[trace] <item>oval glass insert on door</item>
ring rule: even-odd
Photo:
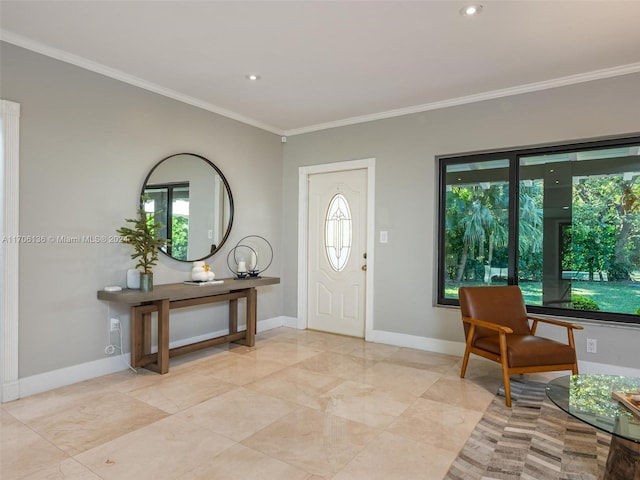
[[[331,198],[327,212],[325,223],[325,249],[330,265],[334,271],[339,272],[344,269],[348,260],[352,244],[352,222],[350,210],[347,200],[342,194],[338,193]]]

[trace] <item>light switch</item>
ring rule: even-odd
[[[213,232],[212,230],[208,230],[208,238],[211,239],[213,238]]]
[[[380,231],[379,234],[379,239],[380,243],[388,243],[388,231]]]

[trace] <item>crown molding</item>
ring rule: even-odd
[[[640,62],[615,67],[538,82],[502,89],[435,102],[361,116],[294,129],[284,131],[284,136],[293,136],[328,129],[373,121],[456,106],[488,100],[534,92],[603,79],[640,72]]]
[[[293,136],[307,133],[379,120],[500,98],[529,93],[640,72],[640,62],[537,82],[419,105],[360,116],[288,130],[284,130],[244,116],[218,106],[144,80],[79,56],[43,44],[0,28],[0,40],[44,55],[121,81],[228,118],[282,136]]]
[[[282,136],[284,131],[275,127],[241,115],[213,104],[209,103],[137,77],[118,70],[59,49],[54,48],[0,28],[0,40],[85,69],[135,86],[184,103],[269,132]]]

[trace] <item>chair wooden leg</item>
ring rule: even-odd
[[[463,378],[465,377],[469,356],[470,354],[471,344],[475,330],[475,325],[471,325],[468,336],[467,337],[466,346],[463,358],[460,377]]]
[[[467,366],[470,353],[470,347],[471,346],[467,345],[463,358],[461,370],[460,377],[463,378],[465,377],[466,371]]]
[[[508,369],[508,361],[507,354],[506,337],[504,333],[500,333],[500,349],[501,353],[500,357],[500,361],[502,368],[504,389],[506,406],[511,408],[511,400],[510,381]]]
[[[504,366],[503,367],[503,377],[504,389],[506,406],[511,408],[511,401],[510,382],[510,378],[508,372]]]
[[[568,328],[568,342],[569,344],[573,349],[575,352],[575,342],[572,328]],[[576,359],[572,369],[572,373],[575,375],[579,374],[578,369],[578,361],[576,357]]]

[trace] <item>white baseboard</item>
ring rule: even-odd
[[[2,403],[7,402],[57,388],[128,369],[129,353],[123,354],[67,367],[23,378],[11,383],[2,384]],[[368,336],[372,342],[417,349],[450,355],[462,356],[464,352],[464,343],[378,330],[372,330]],[[580,373],[590,373],[622,375],[640,378],[640,369],[579,360]],[[282,326],[293,328],[299,328],[298,319],[294,317],[280,316],[258,321],[257,326],[257,331],[262,332]],[[227,330],[170,342],[171,348],[185,345],[227,334]]]
[[[294,317],[282,316],[284,317],[280,317],[283,319],[283,326],[291,328],[299,329],[303,329],[306,327],[302,326],[301,327],[301,322],[298,318]]]
[[[385,331],[375,330],[370,331],[370,340],[377,343],[381,343],[451,355],[461,356],[464,354],[465,346],[464,342],[456,342],[438,339],[408,335]],[[580,373],[619,375],[631,377],[640,378],[640,369],[615,365],[578,360]]]
[[[123,370],[128,369],[129,354],[123,354],[67,367],[20,379],[20,398],[76,383]]]
[[[67,367],[23,378],[11,384],[2,384],[2,399],[3,403],[76,383],[127,369],[131,354],[126,353],[106,358]],[[228,329],[208,334],[170,342],[170,348],[186,345],[228,334]],[[285,321],[289,322],[289,317],[281,316],[263,320],[257,322],[257,333],[283,326]],[[245,327],[243,325],[239,325],[240,330]],[[151,349],[157,351],[157,347]]]
[[[18,380],[14,380],[16,381],[6,382],[2,384],[0,389],[1,393],[1,397],[0,402],[3,403],[11,401],[20,398],[20,384]]]
[[[602,374],[619,375],[631,377],[640,378],[640,369],[592,362],[579,360],[579,372],[582,374]]]
[[[465,348],[465,343],[431,338],[378,330],[371,330],[368,339],[373,342],[422,350],[451,355],[463,356]]]
[[[276,328],[283,326],[287,326],[286,323],[288,317],[283,316],[279,316],[257,322],[257,333],[259,333]]]

